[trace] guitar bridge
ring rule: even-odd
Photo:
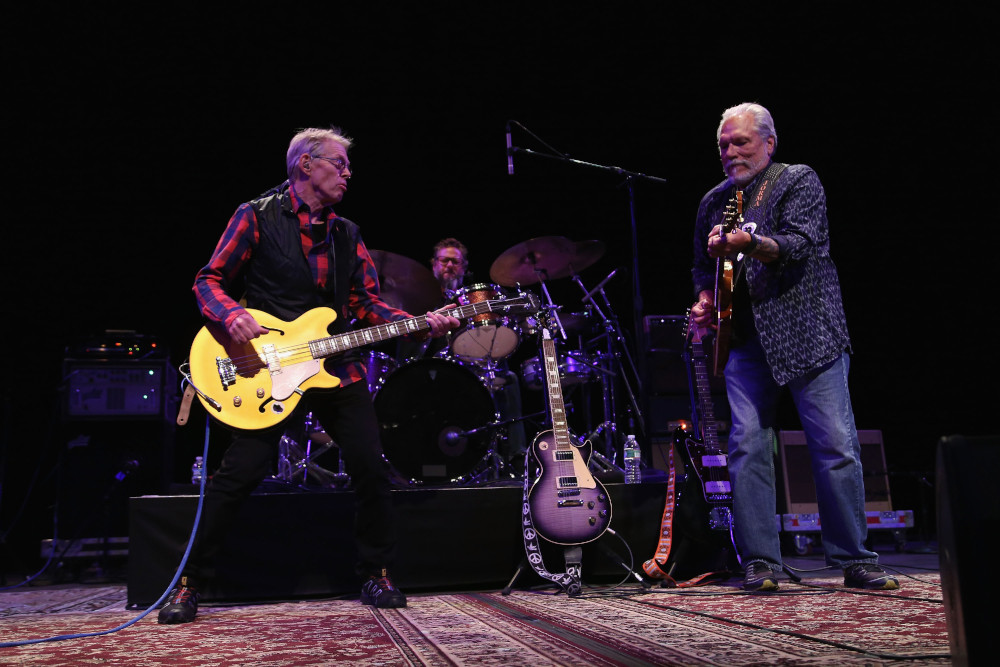
[[[216,361],[218,373],[223,387],[224,389],[236,383],[236,374],[235,365],[230,358],[217,357]]]
[[[709,513],[709,524],[711,529],[716,530],[730,530],[733,522],[731,509],[728,507],[713,507]]]

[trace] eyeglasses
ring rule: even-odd
[[[341,175],[345,170],[349,171],[353,174],[351,163],[345,162],[341,157],[333,158],[325,156],[313,155],[313,159],[320,159],[328,161],[333,164]]]
[[[435,260],[440,263],[445,264],[449,263],[457,265],[461,265],[464,261],[460,258],[444,257],[435,257]]]

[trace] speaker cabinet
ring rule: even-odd
[[[819,513],[809,451],[803,431],[779,431],[778,438],[785,491],[786,513],[795,514],[812,514]],[[892,511],[892,506],[881,430],[859,430],[858,435],[861,446],[861,458],[864,475],[865,511]]]
[[[994,540],[1000,525],[1000,501],[994,487],[996,471],[1000,469],[1000,436],[966,437],[956,435],[940,438],[937,447],[936,482],[937,498],[937,516],[940,568],[951,654],[954,665],[986,664],[993,659],[992,615],[985,610],[992,608],[993,588],[987,583],[993,566],[991,550],[984,546]]]

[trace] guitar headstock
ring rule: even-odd
[[[709,335],[710,331],[708,327],[697,325],[691,316],[691,308],[688,308],[685,315],[685,321],[684,332],[685,342],[689,342],[697,344],[702,342],[703,339]]]
[[[729,200],[723,212],[723,217],[721,233],[723,235],[731,232],[741,225],[743,220],[743,191],[736,191],[735,197]]]
[[[501,309],[505,311],[523,315],[534,315],[541,310],[541,306],[539,298],[535,294],[528,292],[520,292],[517,297],[507,298],[497,302]]]

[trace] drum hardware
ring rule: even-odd
[[[507,480],[520,480],[524,472],[509,462],[498,452],[498,445],[502,438],[503,430],[515,423],[523,421],[545,418],[548,414],[545,409],[532,414],[495,421],[469,431],[450,433],[445,437],[457,439],[482,432],[494,431],[490,448],[470,473],[451,480],[457,485],[476,484]],[[566,408],[572,408],[572,403],[566,403]]]
[[[582,352],[574,350],[563,352],[557,350],[558,365],[562,387],[569,388],[579,384],[593,382],[596,378],[595,371],[604,371],[598,364],[589,359],[589,356]],[[545,386],[543,362],[540,357],[534,357],[522,362],[521,373],[527,388],[533,390],[540,390]]]
[[[308,413],[304,419],[302,432],[306,443],[303,448],[295,439],[295,435],[289,430],[282,436],[279,442],[278,471],[276,478],[282,481],[293,484],[307,485],[311,481],[322,486],[344,486],[351,480],[345,471],[342,457],[339,457],[338,472],[333,472],[315,463],[313,459],[333,448],[339,449],[334,441],[314,422],[312,413]],[[314,452],[314,443],[318,446]]]
[[[633,431],[633,419],[640,432],[645,433],[645,422],[632,382],[642,391],[641,380],[610,302],[603,287],[617,272],[613,271],[591,291],[586,288],[578,275],[573,274],[572,279],[584,293],[583,302],[591,306],[603,325],[603,332],[587,342],[587,348],[595,348],[591,358],[599,360],[601,368],[599,378],[601,382],[604,423],[607,427],[604,440],[605,456],[614,456],[615,448],[614,436],[618,429],[616,418],[618,411],[614,380],[618,380],[625,389],[629,402],[629,431]],[[595,299],[598,295],[602,299],[603,309]],[[596,350],[596,345],[603,345],[603,350]],[[627,366],[622,363],[624,357]]]

